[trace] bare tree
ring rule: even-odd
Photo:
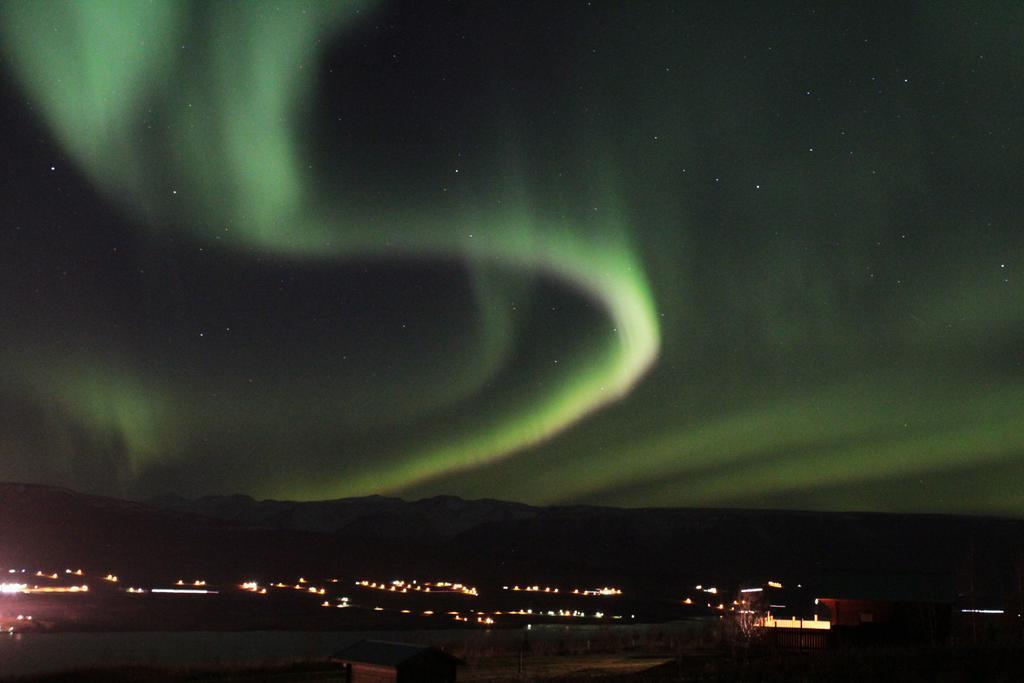
[[[762,592],[744,592],[740,591],[737,595],[727,613],[727,620],[725,626],[725,634],[733,653],[733,657],[741,657],[746,662],[751,647],[763,635],[763,621],[767,614],[767,603]]]

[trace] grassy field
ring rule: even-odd
[[[343,683],[345,679],[338,667],[321,662],[297,662],[292,664],[256,666],[176,667],[126,666],[88,669],[35,676],[0,678],[0,683],[220,683],[254,683],[258,682],[277,683]]]
[[[344,680],[337,668],[318,663],[308,663],[276,667],[203,667],[199,668],[121,667],[1,680],[22,683],[155,683],[176,683],[205,681],[215,683],[219,681],[236,683],[262,681],[282,683],[327,683]],[[518,657],[486,657],[469,660],[459,671],[459,683],[494,683],[575,679],[582,680],[637,673],[671,661],[666,658],[647,658],[618,655],[594,654],[590,655],[559,655],[527,657],[524,661],[522,674],[520,674]]]
[[[778,683],[824,681],[832,683],[860,683],[870,681],[901,683],[968,683],[985,682],[1018,683],[1024,679],[1024,649],[1018,642],[993,646],[919,647],[881,646],[798,653],[778,651],[751,652],[749,657],[737,657],[723,650],[689,650],[677,658],[603,653],[581,654],[535,654],[525,657],[521,674],[518,655],[469,656],[457,675],[460,683],[573,683],[590,680],[605,683],[705,682],[728,683]],[[322,660],[253,667],[225,665],[203,668],[120,667],[36,677],[12,679],[0,678],[0,683],[162,683],[206,682],[235,683],[340,683],[343,679],[339,669]]]
[[[621,655],[592,654],[588,655],[561,655],[525,657],[523,661],[522,674],[519,673],[519,657],[489,657],[470,660],[459,672],[459,681],[469,683],[500,683],[529,680],[543,680],[555,678],[576,678],[585,679],[594,677],[637,673],[663,664],[671,660],[667,658],[630,657]]]

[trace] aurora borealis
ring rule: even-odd
[[[1022,216],[1024,11],[1018,3],[794,4],[773,8],[717,3],[95,2],[8,2],[1,7],[5,214],[1,220],[0,479],[47,482],[118,495],[230,493],[305,499],[384,493],[413,497],[441,493],[535,502],[1024,513],[1024,234]]]

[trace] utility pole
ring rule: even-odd
[[[1017,557],[1015,569],[1017,600],[1017,619],[1020,627],[1021,639],[1024,643],[1024,611],[1024,550],[1019,549],[1017,553]]]
[[[972,643],[977,646],[977,612],[976,589],[975,541],[972,536],[969,548],[969,561],[968,572],[971,612]]]

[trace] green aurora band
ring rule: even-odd
[[[188,4],[174,1],[105,0],[85,3],[55,2],[10,3],[4,7],[4,40],[22,83],[77,163],[114,202],[125,203],[153,229],[182,229],[190,239],[220,248],[256,250],[285,258],[327,261],[378,254],[415,258],[457,258],[484,273],[496,267],[553,276],[597,303],[609,317],[614,334],[588,349],[572,373],[562,373],[522,408],[484,428],[374,467],[372,462],[316,492],[323,496],[398,489],[452,470],[481,465],[547,439],[630,391],[656,360],[660,341],[654,306],[642,267],[630,248],[626,230],[618,217],[583,226],[545,225],[524,206],[493,215],[439,213],[428,209],[400,212],[386,206],[363,206],[336,186],[325,195],[308,176],[300,136],[312,91],[320,41],[341,31],[372,3],[238,3],[228,2]],[[145,381],[134,377],[112,385],[49,375],[36,379],[37,388],[63,386],[74,395],[69,405],[90,423],[121,428],[128,436],[136,460],[158,449],[138,445],[156,442],[159,403],[136,391],[128,399],[118,386]],[[191,37],[195,16],[202,16],[199,56],[183,56],[180,45]],[[500,338],[507,321],[493,320],[494,302],[479,302],[492,312],[485,335]],[[501,365],[495,358],[475,381],[480,384]],[[159,132],[143,130],[147,117],[160,121]]]
[[[228,493],[308,499],[376,493],[484,496],[537,503],[578,502],[630,505],[717,505],[1024,514],[1024,235],[1021,206],[1024,5],[1018,2],[822,5],[811,11],[706,3],[546,3],[540,20],[525,3],[227,2],[13,0],[0,5],[0,55],[28,113],[67,157],[79,184],[116,217],[58,214],[65,232],[97,230],[112,221],[136,260],[125,272],[143,271],[134,307],[115,289],[135,281],[97,256],[96,289],[78,299],[51,283],[36,306],[33,263],[0,275],[14,313],[0,320],[0,477],[50,481],[126,495]],[[395,306],[430,318],[406,338],[386,313],[347,303],[322,331],[297,296],[283,305],[252,271],[315,283],[301,293],[349,296],[363,276],[399,300],[409,272],[436,276]],[[402,62],[405,42],[420,59],[440,58],[466,101],[419,103],[440,79],[402,99],[433,67]],[[222,308],[253,322],[247,336],[212,335]],[[29,207],[17,219],[45,245],[45,207]],[[390,128],[365,125],[373,106],[391,110]],[[421,112],[440,133],[416,147]],[[48,471],[33,469],[39,452],[52,452]],[[465,156],[447,155],[465,132]]]

